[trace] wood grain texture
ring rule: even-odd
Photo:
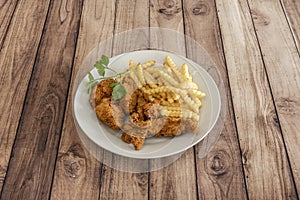
[[[226,59],[228,70],[238,132],[242,153],[248,193],[250,199],[291,199],[296,198],[295,191],[287,158],[278,123],[278,119],[276,115],[274,106],[262,60],[259,48],[251,20],[250,12],[246,1],[242,0],[226,1],[217,0],[216,6],[217,6]]]
[[[47,0],[43,1],[23,0],[0,0],[0,178],[0,199],[49,199],[92,199],[264,199],[299,199],[299,155],[299,115],[300,99],[299,94],[300,68],[299,46],[300,30],[300,3],[296,0],[234,0],[230,1],[216,0],[79,0]],[[225,85],[228,104],[228,109],[224,128],[218,142],[205,158],[198,157],[202,150],[201,144],[185,152],[181,158],[167,167],[154,172],[137,174],[121,172],[104,165],[92,156],[85,146],[96,144],[82,142],[84,134],[78,137],[72,115],[72,100],[73,85],[81,65],[88,54],[100,42],[120,32],[141,27],[149,26],[166,28],[190,35],[206,49],[218,66]],[[185,43],[184,38],[173,38],[159,31],[150,32],[150,36],[144,33],[135,38],[125,34],[122,38],[104,46],[105,54],[112,56],[141,46],[166,47],[196,61],[201,56],[190,43]],[[76,42],[78,26],[80,30]]]
[[[114,41],[113,48],[113,56],[138,49],[147,49],[149,46],[149,35],[148,31],[141,31],[140,34],[134,36],[136,37],[132,37],[131,32],[127,30],[143,28],[147,30],[149,26],[149,5],[148,1],[144,0],[140,1],[134,0],[117,0],[116,16],[115,27],[114,33],[116,34],[124,32],[121,36],[116,36]]]
[[[0,111],[1,109],[0,122],[0,190],[2,190],[2,185],[5,177],[8,164],[11,155],[11,151],[15,137],[21,113],[28,84],[31,74],[35,58],[43,28],[49,4],[49,1],[37,2],[29,0],[19,2],[19,6],[16,10],[11,22],[10,28],[7,34],[0,53],[0,84],[1,88],[0,97]]]
[[[3,40],[10,24],[12,16],[14,12],[17,5],[17,0],[4,0],[0,1],[0,48],[1,48]]]
[[[300,118],[300,59],[294,42],[293,37],[279,1],[265,0],[266,1],[255,0],[249,0],[249,5],[251,9],[253,19],[264,61],[277,111],[281,128],[288,154],[298,192],[300,192],[300,139],[299,135],[300,131],[300,126],[299,122]]]
[[[181,33],[183,33],[184,30],[182,12],[182,5],[181,1],[177,0],[150,0],[150,9],[151,7],[150,14],[150,26],[153,27],[169,28],[173,30],[175,30]]]
[[[51,194],[51,199],[98,199],[99,195],[101,164],[87,151],[77,133],[72,114],[72,105],[71,100],[73,85],[78,71],[83,61],[90,51],[101,41],[112,36],[114,24],[115,2],[110,0],[102,1],[92,0],[94,1],[84,1],[76,52],[69,93],[67,107],[65,115],[62,134],[59,149]],[[108,44],[103,48],[106,48],[106,55],[110,55],[112,46]]]
[[[219,139],[212,150],[203,158],[199,158],[202,143],[196,146],[197,147],[196,156],[199,199],[246,199],[247,196],[245,186],[241,157],[235,125],[234,116],[232,110],[232,104],[230,90],[228,82],[227,70],[225,64],[220,31],[214,2],[209,0],[184,0],[184,17],[186,34],[196,40],[208,53],[216,64],[224,84],[225,94],[227,97],[227,106],[226,117],[223,130]],[[202,56],[192,47],[194,46],[187,42],[187,56],[193,60],[197,60],[197,57]]]
[[[148,199],[148,173],[135,173],[125,172],[119,171],[110,167],[103,165],[101,178],[100,199]],[[127,30],[138,28],[143,28],[143,27],[147,29],[149,24],[148,9],[149,8],[148,1],[132,0],[118,0],[116,6],[115,34],[117,34]],[[114,56],[123,53],[131,51],[142,48],[147,48],[149,44],[149,38],[148,31],[143,31],[138,35],[132,36],[130,32],[125,33],[120,36],[115,36],[112,50]],[[122,159],[112,156],[113,162],[122,162]]]
[[[285,12],[285,14],[289,23],[289,25],[292,31],[296,46],[300,55],[300,1],[292,0],[281,0],[281,4]]]
[[[184,30],[182,10],[182,4],[180,0],[150,0],[150,27],[156,27],[173,30],[183,34]],[[185,44],[184,37],[178,36],[175,33],[157,30],[150,30],[150,48],[158,48],[163,49],[163,47],[167,47],[169,51],[178,52],[176,53],[185,56],[186,54]],[[171,38],[175,36],[177,38]]]
[[[193,148],[191,148],[183,153],[180,158],[170,165],[156,171],[151,172],[150,177],[149,199],[153,199],[193,199],[197,198],[196,177],[195,171],[194,154]],[[183,24],[183,20],[182,5],[180,0],[150,0],[150,26],[158,26],[161,28],[166,28],[177,31],[182,34],[184,33]],[[184,37],[178,38],[172,38],[168,33],[157,31],[150,31],[150,46],[152,47],[172,50],[179,54],[184,55],[186,54]]]
[[[39,50],[34,67],[31,80],[28,89],[17,135],[12,153],[14,155],[11,159],[2,195],[2,199],[17,199],[21,197],[24,199],[47,199],[50,192],[55,162],[62,124],[65,107],[68,88],[77,37],[78,24],[80,19],[82,1],[67,0],[69,1],[56,1],[51,4],[49,13],[44,30]]]
[[[191,148],[182,154],[180,158],[171,164],[163,168],[156,171],[151,171],[150,175],[149,199],[196,199],[197,197],[196,179],[195,170],[193,148]]]

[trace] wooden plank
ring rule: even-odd
[[[72,114],[72,104],[70,100],[72,95],[72,88],[78,71],[83,61],[90,51],[102,41],[112,36],[114,24],[115,2],[110,0],[100,1],[94,0],[92,1],[84,1],[79,33],[74,64],[74,68],[72,74],[67,106],[59,149],[51,194],[51,199],[98,199],[99,194],[101,165],[99,161],[92,156],[85,148],[77,133]],[[106,55],[110,55],[112,46],[108,44],[103,48],[107,48]]]
[[[167,28],[178,31],[178,32],[183,33],[184,31],[183,21],[182,12],[182,5],[181,1],[177,0],[171,1],[173,0],[150,0],[150,26],[152,27],[156,27]]]
[[[294,43],[293,37],[279,1],[266,0],[262,3],[258,0],[250,0],[249,5],[252,12],[254,23],[261,49],[272,92],[276,107],[282,132],[287,150],[297,189],[300,193],[300,141],[299,135],[300,127],[299,121],[300,117],[300,58],[298,54],[297,49]]]
[[[71,69],[74,55],[77,36],[78,25],[81,13],[82,1],[69,0],[62,2],[57,1],[53,2],[50,8],[40,46],[26,98],[14,147],[12,154],[14,155],[9,164],[9,168],[3,189],[2,198],[7,199],[16,199],[20,197],[24,199],[47,199],[49,195],[54,171],[56,157],[65,107]]]
[[[196,0],[184,0],[184,17],[186,34],[194,39],[206,50],[216,64],[223,80],[225,91],[224,91],[228,101],[227,106],[226,117],[223,130],[219,139],[212,150],[203,158],[199,158],[198,155],[201,150],[202,144],[197,145],[197,151],[196,159],[197,165],[198,195],[200,199],[246,199],[246,189],[243,173],[242,163],[235,124],[232,105],[230,90],[228,83],[227,69],[226,69],[218,21],[216,14],[216,9],[214,1],[206,0],[202,1]],[[187,43],[187,56],[194,60],[200,60],[201,58],[197,49],[193,48],[193,44]]]
[[[255,34],[247,1],[243,0],[226,1],[218,0],[216,2],[223,41],[226,60],[229,76],[238,133],[239,136],[248,193],[250,199],[291,199],[296,198],[296,196],[288,161],[277,118],[261,55]]]
[[[4,39],[6,33],[7,33],[12,17],[13,14],[17,5],[17,0],[4,0],[0,2],[0,48],[2,45],[2,43]]]
[[[189,199],[193,199],[197,198],[196,179],[194,157],[194,152],[193,148],[190,148],[176,161],[170,165],[156,171],[151,172],[150,177],[150,186],[149,191],[150,199],[181,199],[185,198]],[[171,1],[165,0],[150,0],[150,26],[158,26],[161,28],[166,28],[183,33],[183,22],[182,5],[180,0]],[[169,40],[171,36],[159,31],[151,31],[150,46],[158,48],[167,48],[185,56],[185,46],[184,37]]]
[[[0,84],[1,88],[0,97],[0,111],[1,109],[0,122],[0,190],[1,190],[6,173],[9,160],[21,113],[27,88],[30,77],[43,28],[49,4],[49,1],[37,2],[30,0],[19,1],[19,5],[15,12],[11,22],[10,28],[7,34],[0,53]]]
[[[102,177],[101,183],[100,194],[100,199],[147,199],[148,195],[148,173],[137,173],[125,172],[119,171],[110,167],[103,165],[101,177]],[[148,12],[148,1],[132,0],[117,0],[116,10],[115,31],[116,34],[132,29],[139,28],[148,28],[149,23]],[[147,31],[145,31],[133,38],[129,31],[129,34],[125,33],[120,37],[115,37],[113,47],[113,55],[117,55],[123,53],[134,50],[134,49],[147,48],[149,43],[149,36]],[[118,157],[112,156],[113,162],[122,162],[122,158]]]
[[[174,31],[176,31],[183,34],[184,30],[182,10],[182,4],[180,0],[170,1],[172,0],[150,0],[150,27],[156,27],[163,28],[173,30],[175,33],[157,30],[150,30],[150,48],[160,48],[167,47],[171,51],[178,52],[176,53],[184,56],[186,55],[185,42],[184,37],[177,36]],[[177,38],[171,38],[175,36]],[[172,34],[172,36],[169,35]]]
[[[138,48],[144,48],[144,49],[149,47],[149,35],[147,31],[140,31],[141,34],[136,35],[133,39],[130,34],[131,34],[130,30],[133,29],[143,28],[148,29],[149,25],[149,3],[145,0],[141,1],[133,0],[128,1],[122,0],[117,1],[116,15],[115,28],[114,33],[116,34],[124,32],[121,37],[117,37],[114,41],[113,52],[113,56],[130,51],[135,50]],[[126,31],[130,31],[127,34]]]
[[[180,158],[171,164],[163,168],[156,171],[152,171],[150,174],[150,180],[149,195],[150,199],[184,199],[182,198],[191,199],[197,199],[196,177],[195,172],[194,157],[194,153],[193,148],[191,148],[182,154]]]
[[[290,27],[292,31],[295,42],[299,53],[300,53],[300,2],[295,0],[281,0],[281,4],[283,8]]]

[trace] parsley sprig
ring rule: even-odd
[[[89,91],[91,88],[99,83],[99,81],[110,78],[117,78],[117,77],[121,78],[124,74],[128,73],[128,71],[122,72],[121,73],[116,71],[108,66],[109,62],[109,58],[107,56],[103,55],[102,55],[100,60],[95,62],[94,66],[97,70],[98,73],[100,77],[98,78],[94,78],[94,77],[89,71],[88,76],[89,82],[86,83],[85,86]],[[125,96],[126,94],[126,90],[124,86],[123,86],[121,82],[116,82],[118,83],[111,83],[110,86],[111,87],[113,88],[112,96],[114,100],[118,100]],[[114,74],[115,75],[105,77],[105,70],[109,70],[113,72]]]

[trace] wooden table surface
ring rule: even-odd
[[[126,0],[0,0],[0,180],[0,198],[4,200],[15,199],[189,199],[298,199],[300,190],[300,42],[300,0],[294,0]],[[127,173],[118,171],[100,163],[86,150],[77,134],[72,117],[71,92],[76,73],[87,54],[100,42],[120,32],[136,28],[149,26],[173,29],[192,37],[206,49],[218,67],[224,81],[228,101],[225,125],[218,142],[205,158],[198,158],[199,145],[186,151],[177,161],[165,168],[148,173]],[[107,47],[107,51],[117,54],[119,45]]]

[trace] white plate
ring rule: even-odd
[[[149,159],[166,157],[180,153],[186,150],[199,142],[208,134],[215,124],[219,116],[221,105],[221,100],[218,88],[211,76],[200,66],[194,62],[184,57],[173,54],[169,52],[153,50],[144,50],[140,51],[136,51],[119,55],[110,59],[110,67],[118,71],[123,71],[128,68],[128,62],[131,58],[135,63],[140,62],[142,63],[149,60],[156,60],[157,63],[163,63],[166,56],[169,55],[178,66],[184,63],[188,64],[190,72],[193,76],[193,80],[198,84],[200,90],[206,93],[206,95],[202,100],[202,106],[200,110],[199,131],[197,134],[189,133],[174,137],[163,137],[157,138],[153,137],[146,140],[144,145],[141,150],[137,151],[134,150],[132,145],[127,144],[120,139],[120,132],[113,130],[99,121],[89,103],[89,95],[84,85],[88,80],[87,76],[82,80],[77,89],[74,99],[74,113],[75,119],[82,130],[91,140],[101,147],[111,152],[122,156],[141,159]],[[95,69],[90,72],[97,78],[97,73]]]

